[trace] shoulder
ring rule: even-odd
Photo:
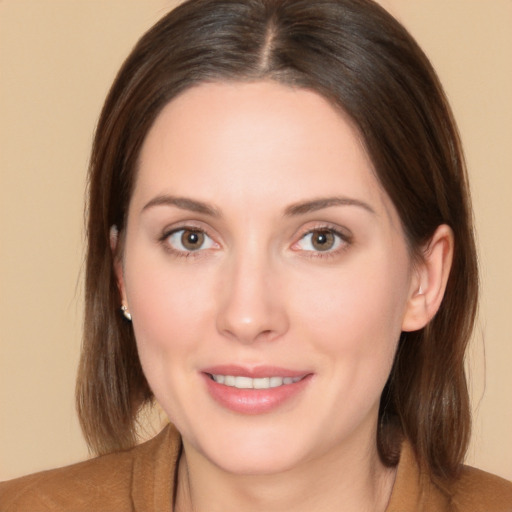
[[[452,481],[432,478],[431,474],[421,470],[411,443],[406,439],[402,445],[395,483],[388,507],[385,512],[410,512],[414,511],[431,512],[512,512],[512,483],[499,477],[471,467],[464,466],[456,480]]]
[[[458,480],[452,485],[450,490],[451,500],[455,510],[462,512],[512,512],[512,482],[486,472],[471,467],[465,466]]]
[[[0,483],[0,508],[2,512],[77,511],[93,511],[132,510],[132,495],[134,475],[143,467],[149,467],[167,438],[168,428],[152,440],[128,450],[98,457],[78,464],[39,473]]]
[[[102,506],[108,506],[104,503],[105,495],[120,501],[124,495],[128,495],[133,458],[133,450],[104,456],[81,463],[66,467],[31,475],[0,484],[0,502],[2,506],[2,511],[12,511],[81,510],[85,507],[93,507],[102,500]]]

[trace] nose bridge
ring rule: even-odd
[[[278,279],[276,266],[273,262],[269,251],[258,247],[254,244],[245,246],[233,252],[227,260],[221,276],[221,294],[217,316],[217,327],[219,332],[243,343],[250,343],[262,339],[272,340],[286,331],[288,323],[285,305],[282,300],[278,288]]]

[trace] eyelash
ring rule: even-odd
[[[353,243],[352,235],[345,232],[341,232],[339,229],[332,226],[323,224],[307,230],[300,236],[299,240],[293,243],[292,250],[301,251],[311,258],[332,258],[347,250],[349,246]],[[166,251],[178,257],[200,257],[204,251],[210,248],[203,249],[202,247],[196,250],[182,250],[174,248],[168,241],[170,237],[178,233],[188,231],[207,237],[212,243],[218,245],[207,233],[205,229],[194,226],[184,225],[165,231],[159,239],[159,241],[164,247]],[[324,251],[318,250],[309,250],[293,249],[308,236],[323,232],[330,233],[338,239],[338,247]]]

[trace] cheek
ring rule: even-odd
[[[126,264],[127,288],[127,298],[132,314],[132,321],[140,360],[144,373],[157,400],[162,406],[171,420],[187,430],[181,420],[187,416],[186,411],[190,407],[188,397],[193,393],[187,384],[197,370],[196,356],[201,350],[201,342],[208,338],[207,325],[211,324],[213,312],[212,283],[205,282],[205,276],[201,276],[199,272],[185,272],[169,265],[169,261],[154,259],[150,262],[142,258],[134,259]]]
[[[408,269],[408,258],[398,255],[396,259],[383,257],[373,258],[369,262],[362,259],[341,270],[335,275],[316,276],[314,280],[305,279],[303,283],[304,293],[297,297],[296,304],[297,309],[304,320],[303,325],[312,332],[310,337],[324,352],[332,354],[342,362],[349,357],[352,364],[359,361],[370,362],[375,367],[390,368],[401,330],[402,320],[406,307],[409,276],[403,269]]]
[[[341,432],[347,432],[361,424],[368,415],[376,414],[381,394],[391,370],[401,330],[401,321],[406,301],[407,278],[399,268],[382,260],[372,265],[351,266],[350,270],[340,272],[334,281],[332,275],[324,280],[318,278],[308,285],[309,294],[302,294],[296,308],[303,320],[302,325],[311,344],[313,354],[321,355],[322,379],[325,392],[322,398],[321,408],[334,419],[331,434],[335,437]],[[340,404],[344,405],[341,414]]]
[[[128,302],[133,319],[133,326],[141,359],[146,370],[148,365],[154,366],[169,360],[168,354],[174,355],[193,351],[202,339],[207,323],[211,320],[213,312],[212,285],[201,272],[183,272],[176,266],[172,266],[163,258],[157,258],[147,261],[135,254],[131,262],[127,262],[125,271],[127,284],[126,291]]]

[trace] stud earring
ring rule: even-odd
[[[131,321],[132,319],[131,313],[128,310],[127,306],[123,305],[122,304],[121,308],[120,308],[123,315],[128,321]]]
[[[421,285],[420,284],[418,291],[417,290],[417,295],[423,295],[423,293],[424,293]]]

